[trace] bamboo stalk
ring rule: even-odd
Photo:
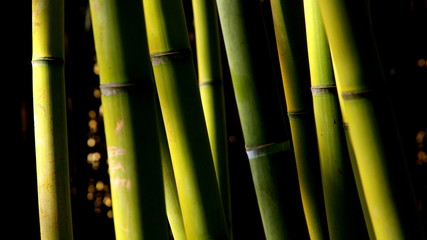
[[[237,105],[248,156],[265,234],[267,239],[308,239],[308,234],[303,212],[294,157],[287,128],[280,103],[279,94],[269,52],[267,40],[259,2],[238,0],[234,1],[217,0],[217,4],[224,41]]]
[[[318,1],[330,47],[333,61],[338,91],[342,98],[342,103],[349,126],[349,134],[353,148],[369,215],[376,239],[423,239],[423,233],[416,209],[415,200],[407,170],[405,159],[400,142],[395,120],[378,58],[369,20],[367,8],[364,2],[330,0],[326,1]]]
[[[155,104],[153,78],[146,37],[142,4],[140,0],[126,1],[113,1],[91,0],[90,5],[95,45],[100,72],[101,99],[103,108],[106,139],[114,216],[114,223],[116,239],[168,239],[168,233],[162,177],[161,162]]]
[[[303,3],[299,1],[293,2],[289,2],[282,0],[271,0],[271,9],[273,18],[274,28],[284,90],[293,144],[294,148],[303,205],[310,236],[313,239],[328,239],[328,232],[321,178],[319,153],[317,141],[312,99],[310,95],[310,75],[307,56]]]
[[[313,99],[321,165],[323,187],[324,191],[330,239],[367,239],[368,237],[364,219],[362,214],[361,203],[358,196],[355,178],[358,178],[357,171],[355,176],[353,175],[349,152],[347,145],[346,136],[343,128],[343,124],[329,50],[329,48],[319,8],[316,0],[304,0],[304,6],[307,34],[307,43],[310,65],[311,78]],[[363,192],[361,191],[360,196],[363,200]],[[350,220],[347,216],[352,216]]]
[[[229,239],[225,216],[215,175],[215,170],[211,153],[209,142],[197,80],[189,43],[182,2],[178,0],[171,1],[161,0],[143,0],[147,28],[148,39],[157,89],[172,161],[187,239]]]
[[[159,143],[161,152],[162,166],[163,180],[165,192],[165,198],[166,210],[173,237],[173,239],[178,240],[185,240],[186,238],[185,230],[179,198],[171,159],[163,118],[161,112],[159,100],[156,94],[157,109],[156,114],[157,112],[158,123]]]
[[[64,77],[64,1],[41,0],[32,2],[33,50],[32,62],[33,72],[33,100],[37,177],[40,229],[41,239],[73,239],[71,208],[67,133],[65,84]]]
[[[347,143],[347,147],[349,154],[350,161],[352,166],[353,174],[355,178],[355,182],[357,187],[359,197],[362,210],[364,217],[366,228],[370,239],[375,239],[375,236],[371,220],[369,216],[368,208],[367,208],[365,196],[361,183],[360,175],[355,156],[348,129],[348,125],[345,120],[345,117],[342,117],[343,121],[345,137]]]
[[[220,38],[218,18],[215,0],[193,0],[192,5],[194,16],[196,47],[199,87],[210,143],[218,184],[230,234],[232,237],[231,218],[231,211],[230,190],[228,158],[226,120],[222,70],[222,64],[220,50]]]

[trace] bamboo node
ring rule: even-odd
[[[252,159],[261,157],[273,154],[275,153],[287,151],[291,149],[290,140],[282,142],[276,143],[271,143],[265,144],[250,148],[246,148],[246,152],[249,159]]]
[[[365,89],[367,90],[354,91],[342,92],[341,94],[344,100],[348,100],[358,98],[365,98],[373,95],[374,91],[373,89]]]
[[[100,89],[102,97],[103,96],[109,96],[119,94],[126,92],[127,92],[131,89],[135,89],[139,88],[140,89],[144,89],[144,91],[151,92],[153,91],[153,86],[151,81],[144,81],[141,83],[116,83],[100,84]]]
[[[223,84],[221,80],[222,79],[213,80],[215,79],[211,79],[209,80],[204,80],[199,82],[199,86],[200,88],[210,86],[216,86],[221,87]]]
[[[183,48],[185,49],[181,49],[170,51],[152,54],[150,55],[152,63],[153,66],[158,65],[160,65],[171,61],[178,60],[187,59],[185,58],[191,57],[191,50],[188,48]]]
[[[287,115],[290,117],[295,117],[302,116],[312,113],[312,111],[305,110],[303,111],[297,111],[287,112]]]
[[[33,58],[31,62],[32,62],[33,65],[40,65],[57,64],[62,65],[64,62],[64,58],[60,57],[41,57],[39,58]]]
[[[311,87],[312,95],[317,95],[331,93],[336,93],[337,91],[336,85],[334,84],[330,84],[332,85],[321,85],[313,86]]]
[[[100,84],[101,95],[104,96],[109,96],[118,94],[123,92],[124,88],[129,88],[137,86],[137,84],[131,83],[112,83],[108,84]]]

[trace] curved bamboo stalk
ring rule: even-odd
[[[163,181],[165,192],[165,198],[166,210],[173,237],[176,240],[185,240],[186,238],[185,230],[179,198],[177,190],[176,182],[171,159],[163,118],[161,113],[160,104],[156,94],[157,109],[156,114],[157,112],[158,124],[159,142],[161,153],[162,165]]]
[[[217,0],[217,4],[234,91],[251,170],[265,234],[268,239],[304,239],[308,238],[307,226],[304,218],[293,152],[280,103],[279,94],[270,56],[259,2],[239,0],[231,1]]]
[[[64,1],[39,0],[32,2],[33,52],[32,60],[33,72],[33,100],[37,176],[40,228],[41,239],[73,239],[72,224],[69,174],[66,104],[64,73]]]
[[[319,155],[313,109],[313,103],[310,94],[310,76],[308,64],[305,34],[303,3],[299,1],[293,2],[281,0],[271,0],[271,9],[273,18],[274,28],[284,90],[295,155],[299,181],[304,210],[310,236],[313,239],[328,239],[328,232],[322,186]]]
[[[330,239],[367,239],[368,237],[365,224],[362,213],[359,197],[363,199],[363,191],[358,198],[355,180],[359,175],[353,176],[352,169],[340,108],[330,56],[329,48],[319,8],[316,0],[304,0],[304,6],[307,34],[307,44],[309,57],[313,99],[317,133],[321,163],[322,178],[326,207]],[[350,220],[348,216],[352,216]]]
[[[168,233],[162,177],[161,160],[158,137],[152,69],[148,52],[142,5],[140,0],[126,1],[114,0],[110,1],[96,0],[91,0],[90,5],[95,45],[100,72],[100,79],[101,97],[103,109],[112,197],[113,204],[116,239],[168,239]]]
[[[143,0],[148,39],[157,89],[172,161],[187,239],[229,239],[226,225],[226,221],[215,175],[215,170],[211,153],[199,90],[188,37],[182,3],[178,0]]]
[[[225,111],[225,105],[220,47],[219,24],[215,0],[193,0],[192,4],[194,16],[196,47],[199,87],[210,143],[218,183],[227,221],[228,229],[232,237],[231,218],[231,208],[228,158],[226,120]]]
[[[327,1],[318,1],[330,47],[333,61],[338,92],[342,97],[342,103],[348,123],[351,142],[353,147],[361,183],[363,190],[370,219],[376,239],[423,239],[423,233],[416,209],[415,200],[407,170],[406,164],[390,102],[386,92],[385,84],[378,59],[365,2],[337,0],[329,0]]]

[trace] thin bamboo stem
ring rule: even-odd
[[[293,2],[281,0],[271,0],[271,8],[273,19],[276,41],[287,108],[292,137],[304,210],[311,239],[328,239],[328,233],[322,186],[318,148],[312,100],[310,94],[310,74],[308,64],[305,34],[303,3],[299,1]]]
[[[32,62],[33,70],[33,97],[37,179],[39,208],[40,230],[41,239],[73,239],[71,208],[67,133],[65,84],[64,77],[64,1],[41,0],[32,2],[33,50]]]
[[[179,198],[177,190],[176,182],[171,159],[163,118],[161,114],[160,104],[157,96],[156,98],[157,106],[158,131],[159,135],[159,141],[161,153],[162,165],[163,180],[165,192],[165,198],[166,210],[173,237],[176,240],[185,240],[186,238],[185,230]]]
[[[157,89],[172,161],[187,239],[229,239],[226,221],[215,174],[215,170],[210,148],[209,139],[206,127],[201,99],[197,84],[197,79],[190,47],[182,3],[178,0],[143,0],[149,46]]]
[[[228,227],[231,236],[232,236],[231,219],[231,208],[228,157],[227,136],[224,92],[223,85],[222,66],[220,50],[220,37],[218,17],[215,0],[193,0],[192,5],[194,16],[196,47],[199,87],[210,143],[216,174]]]
[[[261,13],[260,2],[239,0],[231,1],[217,0],[217,4],[224,41],[239,115],[257,197],[265,234],[267,239],[302,239],[309,238],[303,212],[293,152],[283,114],[276,80],[269,53],[268,42]]]
[[[405,160],[389,98],[379,62],[368,16],[368,10],[364,2],[336,0],[318,1],[330,47],[333,61],[338,92],[342,97],[342,103],[349,128],[349,134],[354,151],[357,166],[369,216],[376,239],[424,239],[423,233],[417,214],[414,195],[408,174]]]
[[[142,4],[139,0],[125,1],[115,0],[111,1],[91,0],[90,6],[97,59],[100,69],[100,78],[101,98],[103,109],[113,207],[116,239],[168,239],[168,232],[164,196],[164,188],[162,178],[162,170],[157,123],[154,84],[146,37]]]
[[[363,193],[358,197],[355,178],[358,179],[358,175],[354,176],[352,169],[340,108],[335,82],[329,50],[329,47],[318,5],[316,0],[304,0],[304,5],[307,34],[307,44],[309,56],[313,99],[321,164],[322,178],[330,237],[330,239],[364,239],[368,238],[365,222],[362,214],[361,203],[359,197],[363,199]],[[352,216],[350,221],[348,216]]]
[[[350,161],[352,165],[353,173],[355,180],[362,209],[364,215],[365,223],[370,240],[371,239],[375,239],[375,235],[372,224],[371,219],[369,216],[369,212],[366,203],[366,201],[361,182],[359,170],[357,166],[356,158],[354,152],[353,147],[351,143],[351,139],[349,135],[348,126],[346,122],[345,122],[343,117],[343,121],[345,136],[347,144],[347,148],[349,153]]]

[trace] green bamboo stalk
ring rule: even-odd
[[[313,103],[310,94],[310,75],[307,54],[303,3],[300,1],[291,2],[283,0],[271,0],[271,8],[273,19],[278,54],[281,70],[281,74],[284,90],[295,155],[304,210],[308,227],[310,238],[315,239],[328,239],[328,228],[326,222],[326,216],[322,186],[319,155],[313,111]]]
[[[357,188],[361,206],[364,217],[365,222],[367,231],[370,239],[375,239],[375,234],[373,228],[373,227],[366,203],[365,194],[364,194],[361,182],[359,170],[357,166],[356,158],[354,152],[349,133],[348,129],[348,125],[345,119],[344,115],[342,115],[343,117],[342,119],[343,121],[345,137],[349,154],[350,161],[352,166],[353,174],[354,175]]]
[[[270,55],[259,2],[239,0],[231,1],[217,0],[218,11],[237,105],[248,156],[265,234],[267,239],[308,239],[308,233],[302,207],[294,156],[280,102],[279,94]]]
[[[97,0],[91,0],[90,5],[95,45],[100,72],[100,78],[101,98],[103,109],[113,207],[116,239],[168,239],[168,232],[163,188],[161,162],[155,105],[154,84],[152,70],[148,52],[142,4],[139,0],[127,1],[113,0],[109,1]]]
[[[340,108],[330,56],[329,47],[318,5],[316,0],[304,0],[305,19],[307,35],[307,46],[309,57],[312,88],[313,99],[321,165],[323,187],[324,191],[330,239],[366,239],[368,237],[356,186],[358,175],[353,175],[352,169]],[[363,198],[363,192],[360,192],[360,197]],[[352,216],[350,221],[348,216]]]
[[[407,170],[405,159],[399,138],[395,120],[378,58],[365,2],[355,1],[330,0],[326,1],[318,1],[332,56],[338,92],[342,97],[342,105],[349,128],[349,135],[354,151],[356,164],[364,194],[367,209],[376,239],[423,239],[423,233],[416,209],[415,200]]]
[[[182,3],[178,0],[143,0],[147,28],[148,39],[157,89],[172,161],[187,239],[229,239],[225,216],[215,175],[215,170],[211,153],[199,90],[197,84],[197,79],[189,42]]]
[[[197,61],[199,86],[201,97],[210,143],[218,183],[227,221],[228,229],[232,237],[231,218],[231,210],[230,189],[228,160],[227,137],[224,92],[223,85],[222,64],[220,50],[220,43],[219,26],[215,0],[193,0],[192,5],[194,16]]]
[[[157,96],[156,98],[157,106],[157,112],[156,110],[158,121],[159,144],[160,146],[162,163],[163,181],[165,192],[165,197],[166,211],[174,240],[185,240],[186,238],[185,230],[177,189],[169,148],[163,118],[161,114],[160,104]]]
[[[64,74],[64,2],[60,0],[55,1],[49,0],[32,1],[33,53],[32,59],[33,75],[33,96],[36,160],[40,229],[41,239],[73,239],[71,208],[67,131],[66,110],[66,100]]]

